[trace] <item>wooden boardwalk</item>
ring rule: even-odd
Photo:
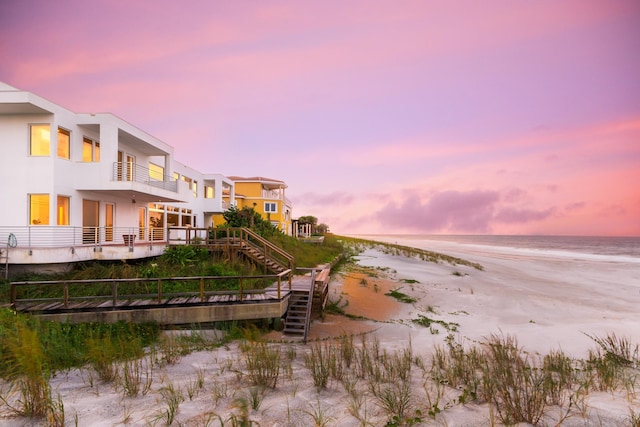
[[[85,322],[97,322],[110,323],[119,321],[134,322],[156,322],[167,325],[207,323],[236,320],[278,319],[287,317],[293,295],[302,294],[314,295],[308,302],[308,314],[316,303],[321,310],[325,305],[321,295],[326,295],[328,271],[313,269],[313,273],[291,276],[286,273],[268,276],[277,279],[265,289],[242,289],[227,291],[208,291],[211,282],[221,277],[144,279],[101,279],[97,281],[110,284],[111,292],[102,295],[80,296],[74,292],[95,281],[41,282],[15,282],[11,284],[12,306],[16,311],[31,314],[45,320],[76,323]],[[46,286],[59,290],[55,298],[35,298],[19,297],[23,292],[38,286]],[[193,292],[168,293],[162,283],[181,280],[195,282]],[[154,293],[130,295],[125,292],[141,281],[148,283]],[[307,313],[304,329],[305,335],[308,331],[310,320]]]
[[[288,290],[281,291],[281,298],[277,297],[277,288],[260,291],[247,291],[240,295],[238,292],[230,292],[222,294],[206,295],[202,298],[196,295],[166,297],[160,300],[154,299],[129,299],[125,296],[120,296],[115,304],[110,297],[103,297],[94,299],[77,301],[70,299],[66,304],[61,300],[49,301],[45,300],[35,301],[19,301],[13,306],[16,311],[35,314],[58,313],[66,313],[111,310],[115,309],[124,310],[165,307],[173,307],[196,306],[221,304],[252,304],[282,299],[290,295]]]

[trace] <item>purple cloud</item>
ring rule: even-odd
[[[499,193],[492,191],[473,191],[467,192],[449,191],[434,194],[426,203],[422,203],[418,194],[408,198],[400,205],[389,203],[377,212],[376,217],[383,224],[392,228],[403,228],[421,232],[463,232],[484,233],[490,231],[490,224],[495,207],[495,203],[499,200]]]

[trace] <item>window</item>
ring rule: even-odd
[[[272,213],[276,213],[277,211],[277,204],[272,202],[265,202],[264,209],[265,212]]]
[[[70,159],[70,132],[62,128],[58,128],[58,141],[57,154],[59,158]]]
[[[32,225],[49,225],[49,194],[30,194],[29,197],[29,223]]]
[[[65,196],[57,196],[57,225],[70,225],[69,218],[69,214],[70,198]]]
[[[84,136],[83,140],[82,151],[82,162],[100,162],[100,143]]]
[[[214,187],[210,186],[205,186],[204,189],[204,197],[207,198],[214,198],[215,196],[215,194]]]
[[[127,181],[132,181],[134,180],[135,170],[135,156],[130,155],[126,155],[126,164],[127,172],[126,177],[127,175]]]
[[[113,241],[113,237],[114,215],[114,204],[106,203],[105,206],[105,241]]]
[[[50,156],[50,127],[47,123],[47,125],[31,125],[30,134],[30,155],[35,156]]]
[[[180,179],[180,174],[176,172],[174,172],[173,175],[173,179],[177,181]]]
[[[188,183],[188,187],[193,193],[194,197],[197,197],[197,181],[194,181],[193,179],[183,175],[182,174],[181,178],[183,181]]]
[[[163,181],[164,179],[164,168],[161,166],[151,163],[149,163],[149,177],[151,180],[158,181]]]

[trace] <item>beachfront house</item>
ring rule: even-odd
[[[233,201],[239,210],[245,207],[252,208],[262,216],[265,220],[269,221],[281,231],[286,234],[292,235],[292,205],[289,199],[285,195],[287,184],[280,180],[262,177],[249,177],[229,176],[228,178],[233,181],[235,190],[235,195],[231,195],[223,194],[224,200],[230,203]],[[221,217],[214,220],[224,221]]]
[[[214,216],[220,214],[235,201],[234,181],[222,175],[201,173],[175,160],[173,147],[112,114],[74,113],[41,97],[0,82],[0,217],[0,263],[15,265],[59,265],[88,260],[134,259],[160,255],[166,247],[168,227],[212,227]]]

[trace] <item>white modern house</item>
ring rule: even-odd
[[[0,251],[0,264],[23,265],[51,265],[96,259],[134,259],[159,255],[165,250],[167,227],[207,227],[212,225],[213,217],[228,208],[228,200],[234,201],[234,182],[219,174],[204,174],[176,161],[172,147],[112,114],[77,114],[31,93],[20,90],[0,82]]]

